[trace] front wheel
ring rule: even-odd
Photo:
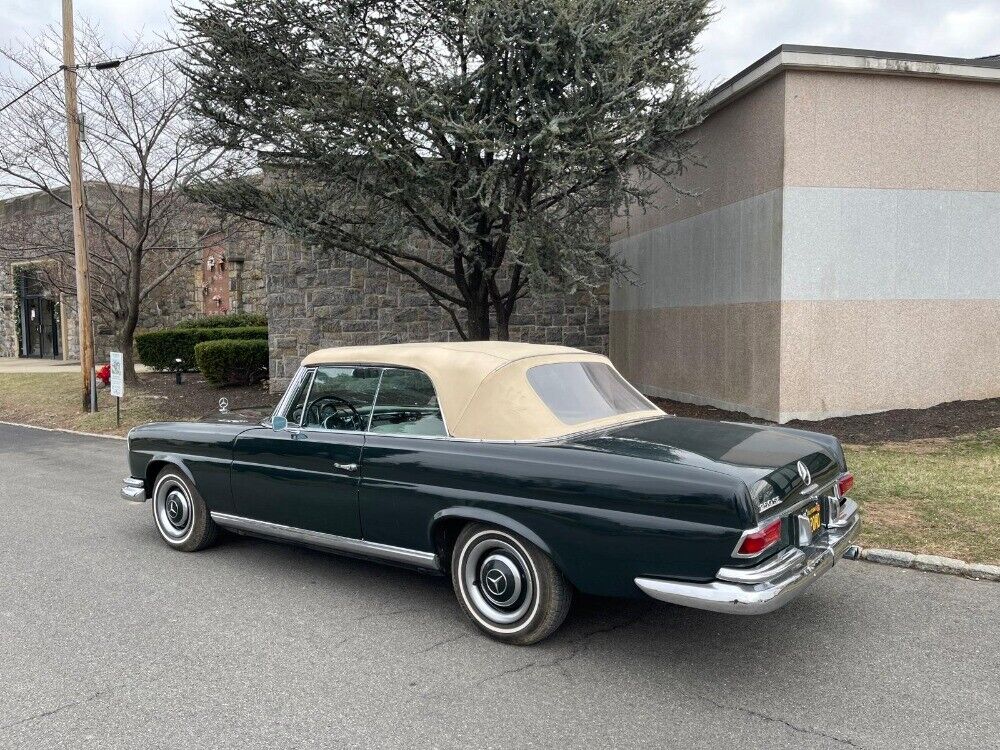
[[[451,570],[454,588],[461,607],[480,630],[497,640],[517,645],[531,645],[551,635],[566,619],[572,598],[572,588],[548,556],[532,543],[508,531],[481,524],[472,524],[464,528],[457,539],[452,557]]]
[[[205,502],[189,480],[175,466],[167,466],[160,471],[154,483],[152,508],[155,522],[162,539],[173,548],[188,552],[197,551],[209,546],[216,540],[218,528],[210,515]]]

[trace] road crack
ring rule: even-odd
[[[445,645],[449,644],[468,637],[468,633],[463,633],[440,640],[418,651],[414,652],[416,654],[423,654]]]
[[[74,701],[69,702],[58,706],[15,721],[4,725],[0,725],[0,731],[2,731],[34,721],[52,716],[68,709],[84,705],[106,695],[112,691],[110,689],[97,692],[87,697]]]
[[[852,740],[827,733],[815,728],[802,727],[780,717],[775,717],[761,711],[747,707],[723,703],[703,694],[695,694],[698,698],[720,709],[734,711],[766,721],[781,724],[796,732],[826,739],[845,746],[858,747]]]
[[[568,644],[569,648],[566,652],[558,654],[554,658],[544,661],[533,661],[483,678],[477,684],[481,685],[501,679],[505,677],[531,669],[540,669],[557,667],[566,675],[565,665],[578,657],[586,651],[591,640],[597,636],[625,629],[638,623],[645,617],[646,611],[633,618],[608,626],[596,628],[587,632],[577,639]]]

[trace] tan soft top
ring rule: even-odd
[[[660,415],[661,411],[655,408],[572,425],[565,424],[556,417],[534,391],[526,377],[527,370],[537,365],[574,361],[611,363],[606,357],[570,347],[491,341],[420,343],[354,347],[338,347],[319,350],[304,358],[303,366],[331,364],[384,365],[418,369],[427,374],[433,383],[449,434],[459,438],[498,440],[533,440],[546,439]]]

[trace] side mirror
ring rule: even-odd
[[[272,417],[271,422],[271,428],[276,432],[284,430],[287,428],[288,424],[287,418],[277,415]]]

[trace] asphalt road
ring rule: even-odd
[[[530,649],[502,646],[480,636],[462,618],[445,579],[268,542],[237,538],[198,554],[175,553],[158,540],[148,505],[132,506],[117,499],[124,465],[124,442],[0,426],[0,748],[173,748],[438,747],[919,748],[997,748],[1000,727],[1000,585],[850,562],[839,565],[801,599],[772,615],[755,618],[724,616],[642,601],[579,598],[561,632]]]

